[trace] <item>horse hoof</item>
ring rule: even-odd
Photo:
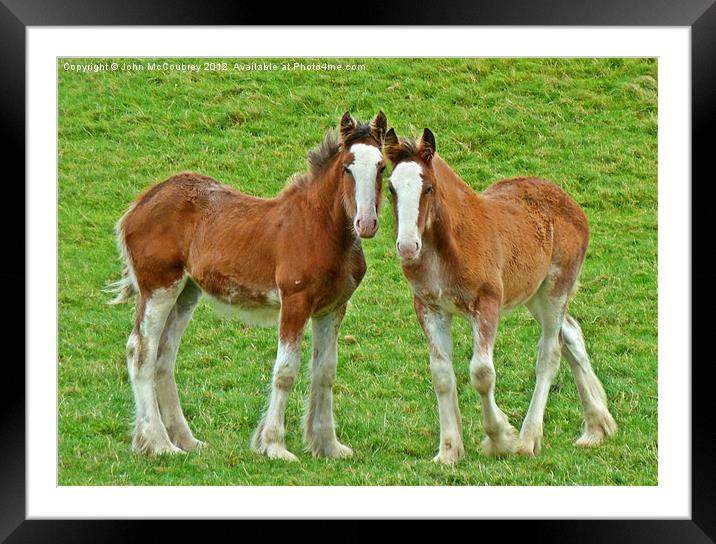
[[[180,440],[174,443],[177,446],[185,452],[189,452],[195,450],[201,449],[207,446],[206,442],[204,442],[194,438],[187,440]]]
[[[269,446],[266,451],[266,456],[270,459],[276,459],[285,461],[290,462],[298,462],[298,458],[292,453],[283,447],[275,446]]]
[[[454,464],[464,457],[464,446],[460,437],[456,439],[444,439],[441,443],[438,454],[431,460],[434,462],[449,465]]]
[[[160,444],[158,445],[145,445],[142,449],[134,448],[135,453],[152,457],[153,456],[182,454],[186,452],[172,444]]]
[[[353,450],[349,447],[338,442],[337,441],[330,456],[330,457],[335,458],[349,458],[353,456]]]
[[[183,453],[182,449],[176,446],[167,438],[162,436],[158,433],[146,428],[141,428],[135,432],[132,441],[132,448],[135,453],[141,455],[155,456],[157,455]]]
[[[617,428],[617,424],[609,412],[605,410],[602,414],[586,425],[586,429],[579,439],[575,440],[575,445],[579,447],[594,447],[600,444],[605,437],[616,435]]]
[[[432,462],[438,464],[449,465],[453,465],[457,463],[463,456],[453,453],[441,452],[432,458]]]
[[[510,426],[508,428],[493,436],[487,436],[482,442],[482,447],[485,454],[489,456],[498,457],[517,454],[521,448],[521,441],[515,428]]]
[[[541,437],[530,437],[528,438],[521,438],[521,443],[518,449],[517,453],[528,456],[532,457],[536,457],[540,453],[541,449]]]
[[[353,457],[353,450],[349,447],[337,441],[327,447],[317,447],[316,444],[312,444],[308,449],[311,453],[313,457],[320,458],[320,457],[327,458],[334,458],[336,459]]]

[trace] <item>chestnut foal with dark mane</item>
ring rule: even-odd
[[[521,453],[536,456],[541,446],[544,412],[551,383],[559,367],[560,351],[570,363],[583,407],[586,428],[575,444],[590,447],[616,432],[616,425],[607,408],[606,393],[591,367],[580,326],[567,312],[568,301],[577,289],[577,281],[588,244],[589,230],[584,212],[564,191],[551,182],[533,178],[516,178],[498,182],[477,194],[436,154],[433,132],[426,128],[420,141],[399,140],[392,128],[385,136],[384,153],[394,166],[389,181],[397,227],[397,248],[405,275],[412,286],[416,315],[429,341],[430,367],[438,402],[440,423],[440,446],[435,461],[452,464],[464,455],[460,417],[452,361],[451,316],[462,315],[472,323],[474,350],[470,366],[471,381],[481,397],[486,438],[482,448],[490,455]],[[494,400],[495,374],[493,363],[493,347],[500,313],[523,303],[543,328],[538,346],[536,387],[519,436]]]
[[[381,151],[387,120],[381,111],[370,124],[357,123],[347,112],[340,121],[339,137],[330,132],[309,156],[309,172],[294,179],[276,198],[264,199],[249,196],[203,175],[182,173],[154,186],[139,197],[117,224],[118,243],[124,262],[123,278],[116,284],[116,304],[138,296],[136,321],[127,345],[127,363],[136,405],[136,417],[132,443],[135,452],[152,454],[188,451],[204,444],[193,437],[180,406],[174,374],[175,361],[180,339],[202,294],[216,303],[236,309],[243,317],[265,324],[279,323],[279,341],[269,405],[252,438],[252,449],[269,457],[293,461],[297,459],[284,445],[284,414],[288,396],[300,366],[300,347],[306,321],[312,320],[313,334],[312,386],[305,421],[305,443],[314,456],[348,457],[353,451],[336,439],[331,392],[336,375],[338,330],[349,299],[367,271],[360,238],[373,238],[378,228],[378,209],[382,194],[382,176],[385,164]]]

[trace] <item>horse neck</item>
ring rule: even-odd
[[[464,223],[482,215],[483,202],[481,196],[470,188],[449,166],[443,159],[436,155],[433,159],[433,167],[436,180],[436,189],[430,213],[430,220],[426,227],[423,237],[444,259],[453,259],[457,254],[457,233],[464,231]]]
[[[316,176],[305,186],[305,199],[308,204],[309,212],[315,220],[321,221],[325,226],[327,232],[335,233],[337,238],[346,247],[351,246],[355,239],[350,219],[345,209],[342,185],[342,169],[340,161],[336,160],[329,166],[319,173],[310,175]]]

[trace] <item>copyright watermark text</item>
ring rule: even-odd
[[[65,61],[60,64],[62,70],[79,73],[116,72],[276,72],[321,72],[325,71],[338,72],[361,72],[366,71],[366,64],[333,62],[299,61],[282,62],[260,61],[225,62],[221,61],[183,61],[127,60],[123,61],[81,62]]]

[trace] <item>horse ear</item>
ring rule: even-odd
[[[347,139],[356,127],[356,121],[347,110],[343,115],[340,121],[340,132],[341,136],[344,141]]]
[[[395,159],[397,158],[397,153],[399,149],[399,141],[394,129],[392,128],[385,134],[384,145],[384,152],[386,156],[391,162],[395,163]]]
[[[382,141],[386,132],[387,128],[387,119],[385,115],[381,109],[371,123],[371,131],[376,138],[380,141]]]
[[[429,163],[432,159],[435,153],[436,148],[434,134],[427,128],[425,128],[419,144],[419,151],[420,155],[426,163]]]

